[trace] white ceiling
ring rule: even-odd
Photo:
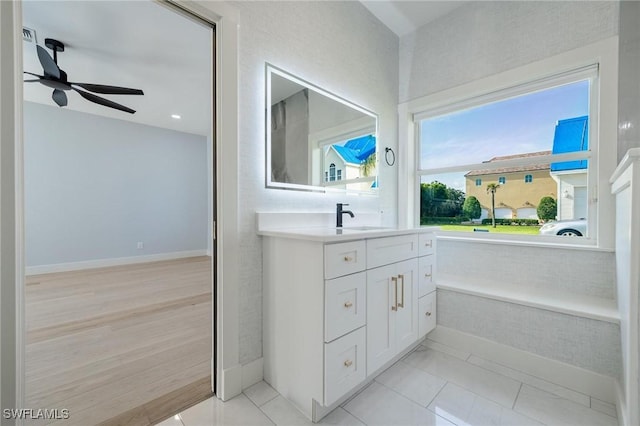
[[[412,32],[418,28],[436,19],[447,14],[468,2],[460,0],[437,1],[433,0],[415,0],[411,1],[395,0],[361,0],[361,3],[373,14],[390,29],[399,36],[403,36]]]
[[[65,51],[58,54],[58,66],[67,73],[69,81],[102,84],[142,89],[145,96],[119,95],[97,95],[137,110],[134,115],[91,103],[72,91],[67,91],[69,109],[207,136],[210,128],[212,80],[211,73],[212,30],[152,1],[24,1],[23,6],[23,25],[36,31],[38,45],[44,46],[44,38],[53,38],[65,43]],[[52,89],[37,83],[24,83],[24,100],[57,106],[51,98]],[[43,75],[42,69],[33,43],[23,43],[24,70]],[[172,113],[183,117],[179,120],[171,118]]]

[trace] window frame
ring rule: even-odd
[[[590,165],[589,172],[589,238],[559,239],[554,236],[528,236],[504,234],[493,234],[477,235],[473,233],[455,232],[456,236],[440,230],[442,238],[483,240],[514,244],[576,247],[585,246],[611,250],[615,244],[615,214],[613,198],[609,190],[609,178],[617,165],[617,116],[618,72],[618,37],[614,36],[588,45],[456,86],[399,104],[400,172],[401,178],[398,182],[398,226],[419,227],[419,193],[421,176],[418,172],[419,160],[419,118],[427,113],[434,116],[458,109],[462,103],[469,105],[486,103],[498,94],[510,90],[513,98],[518,90],[529,88],[523,92],[532,92],[533,83],[548,87],[559,84],[561,76],[569,76],[569,81],[577,81],[576,71],[597,67],[598,75],[592,79],[589,128],[590,154],[586,156]],[[572,153],[549,155],[551,162],[563,162],[576,157]],[[511,161],[509,166],[523,166],[522,161]],[[438,169],[430,173],[448,173],[447,169]],[[486,162],[482,169],[488,169]],[[537,162],[545,160],[538,157]],[[606,148],[598,149],[601,145]],[[555,80],[555,84],[548,83]]]

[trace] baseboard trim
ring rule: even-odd
[[[538,355],[519,349],[443,326],[437,326],[426,338],[478,356],[551,382],[617,405],[618,399],[616,388],[616,379],[565,363]]]
[[[622,385],[619,380],[616,380],[615,386],[616,400],[616,407],[618,422],[620,426],[630,426],[628,417],[627,412],[627,407],[626,400],[624,392]]]
[[[242,366],[242,390],[246,389],[251,386],[263,380],[263,370],[264,358],[259,358]]]
[[[164,253],[137,256],[91,260],[65,263],[33,266],[26,267],[25,272],[27,276],[49,273],[68,272],[82,270],[142,263],[177,259],[201,256],[206,256],[208,253],[206,249],[194,250]]]
[[[221,381],[221,394],[217,395],[222,401],[226,401],[242,393],[242,365],[238,364],[230,368],[222,370],[220,379]]]

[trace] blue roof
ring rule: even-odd
[[[376,139],[374,135],[368,135],[349,140],[343,146],[333,145],[332,146],[343,159],[346,163],[360,164],[366,160],[369,156],[375,152],[376,146]]]
[[[555,130],[552,154],[558,154],[588,150],[588,115],[574,118],[557,121]],[[576,160],[563,162],[551,163],[550,168],[551,172],[559,171],[587,169],[587,160]]]

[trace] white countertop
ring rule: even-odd
[[[371,238],[386,237],[416,233],[426,233],[438,230],[437,226],[413,228],[387,228],[371,226],[358,226],[337,228],[318,226],[312,227],[282,228],[271,228],[259,229],[257,233],[262,236],[296,239],[328,243],[367,239]]]

